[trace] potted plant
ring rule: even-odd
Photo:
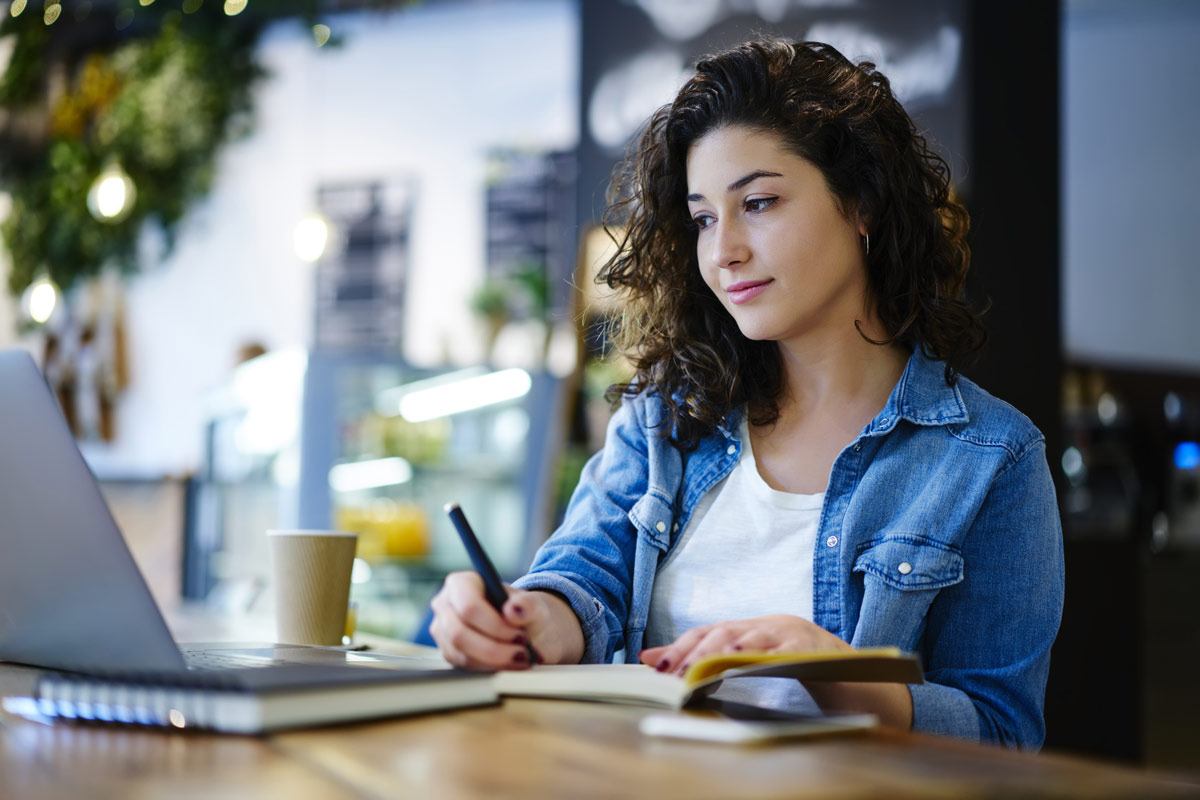
[[[489,277],[472,295],[470,303],[472,311],[483,321],[485,334],[485,356],[490,359],[497,338],[501,330],[510,318],[510,290],[507,283]]]

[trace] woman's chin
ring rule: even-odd
[[[745,338],[754,341],[778,341],[780,332],[773,328],[764,325],[738,320],[738,326],[740,331]]]

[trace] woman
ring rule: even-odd
[[[526,667],[526,640],[547,663],[601,662],[617,656],[678,672],[704,654],[731,650],[802,650],[894,645],[920,654],[928,680],[920,685],[730,681],[726,696],[759,704],[875,713],[888,725],[1036,749],[1044,741],[1043,703],[1050,651],[1061,615],[1063,576],[1060,525],[1042,436],[1023,415],[958,375],[956,366],[982,346],[984,330],[961,296],[968,264],[966,211],[950,197],[947,173],[871,63],[855,66],[827,44],[759,41],[704,59],[672,104],[653,115],[617,186],[610,218],[621,225],[623,246],[600,276],[628,299],[616,339],[637,366],[601,451],[590,461],[559,528],[498,614],[485,602],[476,575],[454,573],[435,599],[432,632],[448,661],[475,669]]]

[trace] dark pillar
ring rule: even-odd
[[[1060,300],[1060,213],[1059,118],[1060,8],[1058,2],[1043,0],[1013,0],[1007,3],[976,0],[970,4],[968,36],[970,126],[970,194],[966,199],[972,218],[973,267],[971,296],[992,301],[992,308],[985,319],[992,340],[979,363],[965,372],[982,386],[1027,414],[1046,436],[1051,462],[1055,460],[1061,436],[1059,388],[1061,365]]]

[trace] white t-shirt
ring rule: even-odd
[[[771,489],[758,472],[745,421],[741,429],[742,452],[734,470],[700,499],[676,546],[658,570],[652,592],[645,637],[646,647],[668,644],[693,627],[710,623],[784,613],[812,620],[813,594],[813,557],[824,494],[794,494]],[[815,711],[812,700],[799,682],[782,677],[727,680],[715,693],[716,698],[793,711]]]

